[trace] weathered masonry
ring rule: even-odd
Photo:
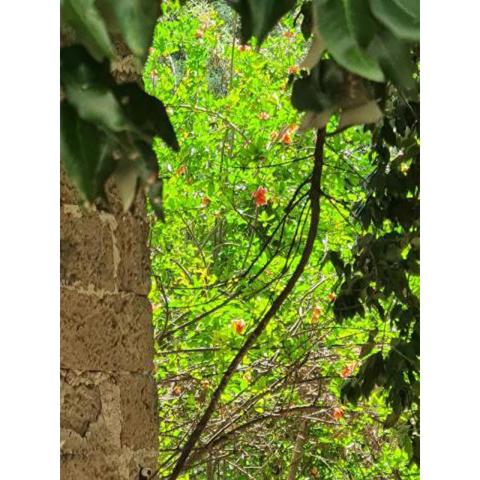
[[[150,286],[147,243],[148,229],[143,196],[139,193],[131,212],[123,215],[119,201],[110,187],[109,192],[112,213],[85,210],[78,204],[75,191],[62,173],[61,185],[61,480],[109,480],[138,479],[140,467],[155,469],[158,443],[157,435],[156,388],[153,377],[153,338],[150,303],[147,298]]]

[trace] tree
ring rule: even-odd
[[[316,1],[304,3],[243,0],[230,3],[240,17],[241,50],[252,56],[245,44],[253,38],[259,48],[280,21],[289,22],[290,30],[301,19],[301,31],[312,43],[299,68],[290,68],[291,104],[304,114],[299,131],[319,130],[315,159],[325,156],[323,139],[326,133],[328,155],[343,156],[347,144],[358,146],[359,163],[347,162],[350,175],[333,175],[328,164],[319,193],[329,205],[324,222],[350,215],[351,231],[337,238],[338,248],[320,249],[317,243],[310,262],[337,276],[338,285],[330,285],[331,299],[317,308],[333,313],[339,329],[360,325],[368,331],[359,353],[363,359],[342,386],[342,397],[355,403],[361,396],[370,397],[376,384],[385,388],[392,411],[384,420],[389,425],[408,419],[413,458],[418,462],[418,284],[419,230],[418,222],[419,152],[418,47],[418,2],[352,2]],[[165,211],[192,208],[219,208],[220,214],[200,228],[191,226],[189,214],[179,220],[170,217],[170,223],[183,222],[189,232],[184,245],[204,269],[203,279],[185,269],[186,289],[198,289],[199,297],[184,297],[214,304],[212,309],[189,308],[184,312],[195,316],[181,325],[170,311],[166,284],[175,284],[164,270],[158,276],[154,298],[163,304],[166,320],[158,335],[164,346],[204,318],[212,319],[219,312],[244,316],[247,305],[255,314],[245,322],[247,333],[231,343],[234,354],[214,392],[210,382],[204,398],[209,398],[204,415],[181,450],[171,478],[176,478],[198,454],[193,449],[216,417],[219,403],[238,380],[236,372],[242,358],[268,333],[269,323],[283,300],[289,310],[306,292],[293,281],[299,276],[315,279],[309,271],[303,272],[315,232],[315,201],[311,192],[320,185],[309,176],[301,158],[286,155],[285,163],[299,168],[283,167],[270,159],[293,141],[292,118],[285,118],[286,125],[265,145],[262,128],[270,113],[258,111],[247,134],[232,121],[231,110],[218,113],[222,101],[211,102],[205,90],[199,89],[196,98],[203,101],[187,104],[165,101],[179,122],[200,122],[210,134],[209,144],[221,145],[220,165],[198,182],[191,172],[207,152],[180,151],[180,165],[170,173],[161,162],[162,175],[168,184]],[[220,99],[231,84],[233,63],[225,63],[224,51],[215,61],[202,54],[185,58],[185,35],[193,33],[198,46],[211,44],[214,29],[206,16],[199,24],[197,18],[176,33],[165,20],[160,27],[145,74],[152,93],[165,95],[169,79],[154,66],[155,62],[170,61],[177,75],[172,86],[179,98],[186,83],[179,69],[204,71],[219,88],[214,94]],[[154,226],[152,232],[164,262],[180,260],[182,252],[171,246],[180,238],[157,239],[161,226]],[[294,340],[288,348],[287,328],[278,337],[287,359],[294,360],[288,349],[299,345]],[[254,84],[255,78],[264,76],[246,63],[243,79]],[[237,167],[227,157],[242,159],[237,168],[246,191],[234,189],[239,176],[232,173]],[[227,209],[217,202],[216,192],[233,192]],[[262,184],[252,187],[257,178],[247,175],[249,170],[265,172]],[[177,38],[180,46],[174,53],[167,50],[168,36]],[[271,188],[265,182],[278,182],[277,199],[271,197]],[[158,143],[155,148],[161,161],[170,157]],[[195,190],[182,182],[191,181],[205,191],[193,197]],[[252,217],[245,208],[252,195],[256,205]],[[267,57],[262,68],[273,71],[274,59]],[[218,359],[213,352],[199,354],[199,359]],[[311,234],[303,243],[301,234],[308,224]],[[311,352],[313,336],[301,337]],[[212,266],[200,245],[208,245],[208,255],[215,259]],[[332,162],[332,168],[342,169],[346,166],[338,159]],[[275,306],[266,316],[256,315],[269,305]],[[127,131],[119,116],[118,123],[109,127]],[[291,52],[298,54],[302,47],[295,41]],[[364,131],[347,129],[353,125],[365,125]],[[275,281],[287,289],[275,291]],[[223,246],[238,241],[240,248]],[[186,139],[187,146],[203,144]],[[291,370],[299,370],[298,357]],[[260,100],[252,97],[251,108]],[[217,79],[227,74],[227,83]],[[349,243],[356,243],[353,249],[345,248]],[[221,276],[226,268],[230,278]],[[273,278],[265,282],[269,270]],[[232,41],[232,60],[236,44]],[[257,422],[269,420],[261,415]]]

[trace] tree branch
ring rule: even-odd
[[[218,386],[212,395],[208,406],[185,444],[169,479],[174,480],[180,475],[189,456],[195,446],[213,414],[222,394],[239,365],[250,348],[256,341],[293,289],[304,270],[310,258],[318,231],[320,212],[321,179],[324,155],[325,129],[320,129],[317,133],[313,168],[309,193],[311,206],[311,212],[310,227],[302,256],[295,270],[283,290],[274,301],[269,309],[253,331],[249,335],[243,345],[234,358],[225,372]]]

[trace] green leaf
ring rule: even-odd
[[[385,78],[378,61],[361,48],[358,38],[365,42],[372,34],[372,26],[371,22],[362,23],[361,19],[367,18],[366,8],[369,6],[364,3],[353,0],[314,0],[314,15],[315,21],[330,53],[337,62],[348,70],[373,81],[382,82]]]
[[[168,146],[177,151],[179,150],[179,146],[174,129],[170,121],[165,107],[161,101],[154,97],[147,94],[135,83],[128,83],[116,86],[114,91],[126,114],[131,122],[137,129],[150,136],[157,135],[163,139]]]
[[[260,45],[279,20],[284,15],[295,6],[296,0],[227,0],[231,7],[238,12],[241,18],[241,39],[244,44],[253,36],[258,39],[258,45]]]
[[[343,276],[345,268],[345,265],[339,253],[339,252],[331,250],[327,253],[327,257],[326,260],[331,262],[335,269],[337,276]]]
[[[355,405],[357,404],[360,397],[361,393],[360,385],[357,379],[352,378],[345,381],[341,388],[340,395],[342,402],[348,401]]]
[[[117,132],[127,128],[127,120],[123,113],[122,109],[111,89],[112,82],[105,65],[95,61],[82,46],[76,45],[61,49],[61,80],[67,99],[77,110],[81,118]]]
[[[113,58],[115,54],[105,23],[98,10],[95,4],[95,0],[61,0],[61,11],[62,19],[75,30],[78,38],[96,60],[101,61],[106,57]]]
[[[369,0],[342,0],[344,5],[347,22],[351,27],[354,36],[360,47],[366,48],[372,39],[377,29],[377,24],[371,13],[369,6]]]
[[[300,12],[304,16],[301,25],[301,30],[303,37],[307,40],[310,36],[312,34],[313,20],[312,6],[312,2],[308,0],[303,3]]]
[[[414,65],[411,59],[408,45],[404,42],[396,37],[388,31],[384,30],[376,34],[369,47],[370,54],[378,60],[386,76],[400,89],[409,95],[415,95],[416,85],[413,77],[414,69]]]
[[[361,379],[361,391],[365,398],[368,398],[374,387],[383,383],[385,374],[385,363],[381,352],[377,352],[377,353],[368,357],[362,366],[358,377]]]
[[[342,92],[344,88],[345,76],[344,72],[333,60],[323,60],[314,67],[309,74],[295,80],[293,84],[291,101],[293,106],[300,111],[309,111],[322,112],[336,105],[338,99],[342,96]]]
[[[126,43],[134,55],[140,58],[145,57],[148,48],[151,44],[154,29],[157,19],[160,14],[160,2],[157,0],[100,0],[99,7],[109,21],[109,26],[111,25],[117,30],[121,32]]]
[[[134,144],[140,154],[140,158],[138,160],[138,167],[139,175],[143,182],[148,185],[156,182],[158,178],[159,168],[156,155],[150,145],[142,141],[138,141]]]
[[[384,25],[399,38],[409,41],[419,42],[420,38],[420,4],[419,0],[370,0],[370,5],[373,15]]]
[[[308,111],[323,112],[333,105],[334,103],[330,96],[321,90],[318,83],[314,77],[310,76],[298,79],[293,84],[291,100],[293,106],[300,111]]]
[[[110,154],[105,135],[94,125],[81,119],[74,108],[64,100],[61,105],[61,156],[65,171],[81,194],[84,199],[91,202],[104,193],[104,184],[114,168],[114,162]]]

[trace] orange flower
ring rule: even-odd
[[[352,365],[348,365],[344,367],[341,372],[340,375],[342,378],[346,378],[350,377],[353,372],[354,366]]]
[[[315,306],[312,311],[312,322],[314,322],[318,321],[319,318],[322,313],[322,311],[321,307],[317,306]]]
[[[264,187],[258,187],[256,191],[252,193],[252,197],[254,198],[255,203],[257,207],[267,205],[267,201],[266,197],[267,191]]]
[[[242,51],[247,51],[251,50],[251,47],[248,45],[239,45],[238,48],[239,51],[244,52]]]
[[[262,112],[258,115],[259,119],[264,120],[268,120],[270,117],[270,115],[266,112]]]
[[[185,175],[187,171],[187,167],[185,165],[181,165],[176,171],[176,174],[179,175]]]
[[[207,196],[203,196],[201,202],[202,207],[208,207],[208,206],[211,202],[210,198]]]
[[[179,396],[182,392],[181,386],[177,385],[173,388],[173,393],[175,396]]]
[[[295,34],[293,34],[295,33],[290,31],[286,31],[282,33],[285,38],[293,38]]]
[[[195,37],[198,39],[202,39],[204,36],[204,31],[202,29],[198,29],[195,34]]]
[[[329,301],[334,302],[336,299],[337,298],[335,293],[329,293],[327,296],[327,297]]]
[[[280,137],[280,141],[284,144],[286,145],[290,145],[292,141],[290,132],[288,131],[287,131]]]
[[[292,74],[295,75],[299,73],[299,69],[298,65],[293,65],[288,68],[288,74]]]
[[[344,413],[342,409],[338,407],[335,407],[332,414],[333,418],[338,421],[339,420],[344,417]]]
[[[246,325],[245,321],[242,319],[236,319],[232,321],[232,326],[235,332],[239,335],[241,335],[245,329]]]

